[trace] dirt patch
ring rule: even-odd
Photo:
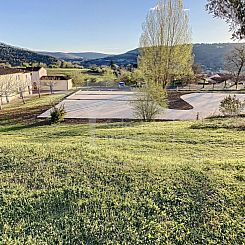
[[[181,96],[185,95],[190,93],[180,92],[168,92],[168,105],[169,109],[182,110],[189,110],[193,109],[193,106],[188,103],[181,98]]]
[[[39,121],[42,121],[37,119],[37,116],[49,109],[52,107],[49,105],[45,106],[39,106],[31,108],[20,109],[16,109],[4,111],[4,110],[0,112],[0,125],[5,125],[11,122],[11,124],[16,123],[23,123],[27,124],[32,123]]]

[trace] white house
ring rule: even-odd
[[[51,92],[56,91],[67,91],[72,89],[73,85],[72,80],[70,77],[62,76],[44,76],[40,78],[41,90],[51,90]]]
[[[28,67],[24,69],[26,70],[25,71],[29,72],[31,73],[32,81],[33,82],[39,81],[41,77],[46,76],[48,75],[46,74],[48,74],[46,69],[42,67]]]
[[[31,95],[32,93],[32,84],[31,73],[29,72],[24,71],[20,69],[16,69],[3,67],[0,67],[0,103],[2,104],[10,101],[18,97],[18,96],[22,96]]]
[[[28,67],[24,69],[24,70],[31,73],[31,77],[34,91],[45,91],[49,90],[58,91],[66,91],[72,89],[73,86],[72,79],[68,77],[64,76],[48,76],[48,73],[46,69],[42,67]]]
[[[28,95],[32,95],[32,90],[36,90],[40,89],[40,91],[50,90],[55,91],[66,91],[72,89],[73,85],[71,77],[61,76],[48,76],[46,68],[38,67],[33,67],[18,69],[14,68],[0,67],[0,105],[7,103],[14,99],[18,97],[22,98]]]

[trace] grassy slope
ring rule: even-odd
[[[225,128],[217,121],[194,125],[189,122],[172,122],[166,123],[91,125],[30,126],[11,124],[0,127],[0,243],[7,244],[58,244],[129,244],[242,244],[244,236],[244,173],[245,163],[244,145],[245,131]]]

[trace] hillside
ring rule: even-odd
[[[19,48],[2,43],[0,43],[0,63],[8,63],[12,65],[13,66],[18,66],[23,64],[24,63],[43,63],[48,65],[53,64],[54,64],[59,60],[55,58],[54,57],[42,55],[35,52]]]
[[[244,244],[244,164],[245,160],[244,149],[245,131],[235,129],[239,124],[244,127],[244,122],[232,119],[200,122],[130,123],[86,125],[65,124],[36,126],[39,124],[25,124],[28,112],[30,116],[51,104],[51,98],[57,100],[59,95],[53,95],[30,101],[25,105],[17,104],[0,113],[0,184],[1,188],[0,203],[1,216],[0,223],[0,244],[152,244],[156,245],[169,244]],[[21,124],[16,123],[16,118],[20,113]]]
[[[111,63],[112,62],[118,65],[122,65],[135,64],[137,63],[138,53],[139,55],[138,49],[133,49],[135,50],[132,50],[123,54],[108,56],[104,58],[88,61],[82,62],[82,64],[86,66],[95,65],[101,66],[102,65],[110,65]]]
[[[50,56],[67,61],[81,61],[88,60],[99,59],[104,58],[109,56],[109,54],[98,53],[94,52],[90,52],[74,53],[55,52],[54,52],[37,52],[41,54]]]
[[[224,64],[225,56],[232,50],[236,47],[244,44],[229,43],[225,43],[223,44],[196,44],[193,46],[193,50],[195,57],[195,63],[198,64],[202,65],[206,70],[212,70],[216,71],[223,70],[224,68]]]
[[[239,44],[227,43],[225,44],[194,44],[193,47],[193,51],[196,65],[197,64],[199,64],[203,66],[204,70],[218,71],[224,69],[224,61],[225,55],[231,51],[235,47],[239,45],[243,45],[244,44]],[[120,65],[136,64],[137,63],[138,51],[139,50],[135,49],[124,54],[112,56],[96,60],[83,62],[83,65],[87,66],[94,65],[109,65],[112,61],[117,64]]]
[[[138,55],[138,49],[132,50],[123,54],[117,55],[111,55],[99,53],[92,52],[74,53],[50,52],[44,52],[38,53],[31,51],[18,48],[8,45],[0,43],[0,63],[7,62],[13,65],[20,65],[23,63],[44,63],[48,65],[55,64],[59,60],[72,61],[80,62],[83,66],[87,67],[93,65],[109,65],[113,62],[119,65],[137,64]],[[231,51],[235,47],[242,44],[226,43],[224,44],[194,44],[193,49],[195,63],[203,66],[204,70],[218,71],[224,69],[224,59],[225,55]]]

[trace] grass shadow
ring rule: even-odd
[[[50,125],[50,122],[47,120],[40,120],[33,123],[29,124],[23,124],[11,125],[7,127],[1,127],[0,128],[0,133],[6,133],[10,132],[19,131],[25,129],[29,129],[37,127],[42,126]],[[0,126],[3,126],[1,123]],[[4,126],[7,126],[5,125]]]
[[[203,120],[202,122],[195,123],[190,126],[191,129],[212,129],[214,130],[223,129],[244,131],[245,129],[245,119],[241,117],[234,118],[226,117],[228,118],[221,117],[217,117],[215,118]]]

